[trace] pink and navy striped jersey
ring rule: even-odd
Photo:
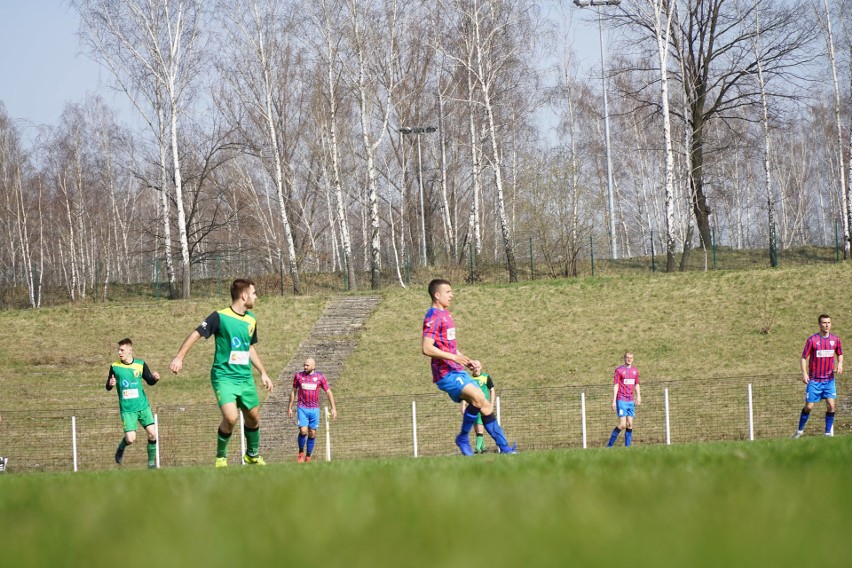
[[[617,400],[626,401],[630,402],[634,400],[634,391],[636,386],[640,384],[639,377],[639,372],[637,368],[623,365],[615,369],[613,384],[618,384],[618,389]]]
[[[818,333],[809,337],[805,345],[802,355],[802,359],[809,359],[809,378],[812,380],[829,380],[834,378],[834,374],[835,356],[843,354],[840,338],[833,334],[829,334],[827,338]]]
[[[328,391],[329,387],[325,376],[321,373],[314,371],[307,373],[301,371],[294,374],[293,384],[293,388],[298,388],[298,406],[304,408],[319,408],[319,394],[318,389],[322,388],[323,390]]]
[[[439,309],[431,307],[425,315],[423,326],[423,337],[428,337],[434,339],[434,345],[442,351],[457,354],[456,331],[454,321],[449,311]],[[456,362],[444,359],[432,358],[431,364],[433,383],[438,381],[451,372],[464,371],[464,367]]]

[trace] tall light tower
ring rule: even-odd
[[[425,133],[434,133],[438,128],[434,126],[428,126],[426,127],[407,127],[399,128],[398,131],[403,135],[415,134],[417,139],[418,161],[419,193],[420,195],[420,214],[421,260],[423,266],[427,266],[428,262],[426,246],[425,223],[424,191],[422,169],[421,139],[421,135]]]
[[[599,35],[601,59],[601,67],[603,91],[605,134],[605,144],[607,179],[608,209],[610,220],[611,255],[613,259],[618,259],[617,247],[615,215],[611,157],[607,88],[607,83],[605,71],[605,63],[604,45],[602,37],[602,22],[601,9],[597,10],[599,29]],[[582,8],[591,6],[595,7],[619,5],[622,0],[573,0],[575,5]]]

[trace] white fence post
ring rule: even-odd
[[[415,458],[418,457],[418,445],[417,426],[416,405],[416,401],[412,400],[411,410],[412,414],[412,420],[413,442],[413,454]]]
[[[161,441],[159,432],[158,419],[158,414],[155,412],[154,417],[155,434],[157,442],[156,447],[156,466],[158,470],[160,467],[160,453]]]
[[[242,412],[239,412],[240,420],[240,429],[241,449],[240,464],[245,466],[245,461],[243,458],[246,452],[246,443],[245,432],[244,417]]]
[[[581,408],[582,430],[582,446],[585,450],[587,447],[587,440],[586,417],[585,393],[581,391]]]
[[[501,420],[501,397],[497,395],[495,403],[496,415],[497,422],[502,425]]]
[[[73,471],[76,472],[78,471],[78,455],[77,446],[76,423],[76,416],[72,416],[71,422],[72,430],[72,441],[73,463]]]
[[[750,441],[754,441],[754,432],[753,409],[753,394],[752,385],[750,382],[748,385],[748,415],[749,437]]]
[[[325,410],[326,438],[326,461],[329,462],[331,461],[331,450],[330,427],[330,413],[328,408],[326,405]]]
[[[669,445],[671,444],[670,426],[669,397],[669,392],[668,388],[664,388],[665,412],[665,418],[666,440],[666,444]]]

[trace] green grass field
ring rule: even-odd
[[[539,452],[507,456],[430,458],[271,465],[265,468],[178,468],[150,471],[0,475],[0,559],[5,566],[135,566],[316,565],[335,567],[372,566],[791,566],[848,566],[852,520],[848,472],[852,466],[852,436],[832,438],[693,445]]]

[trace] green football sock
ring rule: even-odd
[[[217,450],[216,457],[219,458],[223,457],[227,457],[227,451],[228,445],[231,435],[231,433],[226,434],[219,430],[217,440]]]
[[[151,465],[156,463],[156,455],[157,441],[150,441],[149,439],[147,447],[148,460],[148,464]]]
[[[253,457],[257,456],[259,453],[259,444],[260,438],[259,427],[253,429],[246,427],[244,428],[247,448],[247,454]]]
[[[476,449],[481,451],[486,449],[485,448],[484,435],[482,434],[477,434],[476,437]]]
[[[122,438],[119,444],[119,450],[123,451],[126,449],[127,445],[126,438]]]

